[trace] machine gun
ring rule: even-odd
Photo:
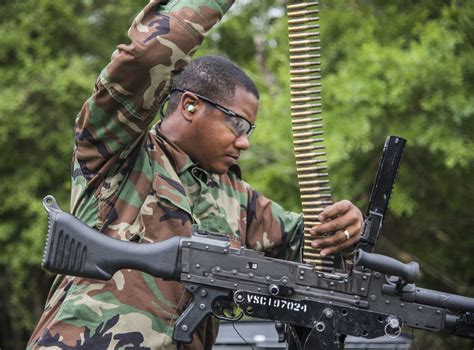
[[[339,349],[339,335],[373,338],[385,335],[395,337],[400,335],[402,325],[430,331],[448,331],[457,336],[474,338],[474,299],[421,288],[415,286],[419,271],[418,264],[414,262],[406,264],[386,256],[371,253],[379,233],[395,176],[404,140],[391,136],[386,143],[363,232],[360,245],[354,260],[355,265],[351,271],[319,272],[311,265],[266,257],[263,253],[244,248],[232,248],[227,237],[194,228],[191,237],[174,237],[158,243],[140,244],[122,241],[106,236],[89,227],[73,216],[60,210],[53,196],[46,196],[43,202],[49,217],[48,235],[42,267],[51,272],[107,280],[119,269],[136,269],[167,280],[181,281],[194,298],[176,323],[173,334],[173,341],[189,343],[196,328],[203,319],[210,314],[231,320],[237,320],[244,315],[270,320],[274,320],[310,329],[309,335],[300,347],[310,349],[316,348]],[[388,176],[393,178],[381,186]]]

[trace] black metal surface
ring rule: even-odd
[[[286,349],[286,344],[278,342],[278,335],[275,329],[274,322],[264,321],[253,320],[249,321],[243,321],[235,322],[233,326],[231,322],[221,322],[217,339],[213,350],[220,350],[228,349],[237,350],[249,350],[250,346],[245,343],[251,344],[256,350],[261,349]],[[402,333],[398,338],[390,338],[386,336],[370,339],[347,336],[345,342],[345,349],[408,349],[413,342],[412,338]]]
[[[46,196],[43,201],[44,206],[48,213],[48,235],[42,263],[43,268],[51,272],[103,280],[109,280],[117,270],[127,268],[145,271],[153,275],[175,280],[179,278],[179,253],[180,237],[174,237],[160,243],[142,245],[114,239],[88,226],[74,216],[59,209],[53,196]]]
[[[396,136],[389,136],[385,142],[375,181],[371,192],[363,230],[358,247],[363,250],[368,252],[372,252],[379,236],[390,198],[398,167],[401,156],[406,140]]]

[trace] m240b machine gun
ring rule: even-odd
[[[236,321],[243,315],[284,322],[291,326],[305,327],[311,330],[304,344],[298,344],[303,348],[311,349],[315,348],[338,349],[340,345],[339,338],[344,335],[373,338],[385,335],[397,337],[403,325],[429,331],[448,331],[457,336],[474,338],[474,299],[417,287],[415,285],[419,272],[418,264],[414,262],[406,264],[386,256],[371,253],[381,229],[399,161],[405,140],[392,136],[387,139],[372,193],[363,231],[351,271],[319,272],[311,265],[265,257],[263,253],[244,248],[233,249],[226,237],[194,228],[191,237],[175,237],[158,243],[139,244],[113,239],[89,227],[73,216],[60,210],[53,196],[45,196],[44,203],[49,219],[48,235],[42,267],[51,272],[107,280],[119,269],[137,269],[162,279],[181,281],[193,297],[192,302],[176,322],[173,335],[174,342],[190,343],[194,330],[205,317],[211,314]]]

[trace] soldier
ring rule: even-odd
[[[131,44],[118,46],[109,65],[100,73],[92,95],[84,104],[76,120],[72,176],[71,210],[73,214],[89,225],[112,237],[144,244],[164,240],[175,235],[190,236],[192,223],[201,228],[230,236],[233,244],[267,252],[269,256],[295,260],[300,258],[302,235],[302,215],[285,211],[242,180],[237,161],[241,152],[249,148],[249,137],[255,127],[259,95],[254,83],[240,68],[222,57],[203,57],[186,65],[208,31],[217,23],[233,3],[229,0],[151,1],[136,17],[129,32]],[[173,325],[191,299],[181,283],[162,280],[138,271],[120,270],[107,282],[68,276],[58,276],[53,285],[43,314],[29,342],[28,349],[100,349],[132,347],[136,349],[173,349],[178,346],[171,341]],[[359,240],[362,218],[360,211],[348,201],[341,201],[327,208],[321,215],[325,223],[313,228],[314,245],[324,248],[322,254],[344,251]],[[191,344],[181,346],[186,349],[210,349],[216,337],[216,321],[210,316],[197,330]],[[153,119],[168,97],[169,102],[162,121],[150,128]],[[331,237],[321,237],[326,231],[338,231]]]

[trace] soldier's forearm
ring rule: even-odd
[[[128,33],[132,43],[128,45],[120,44],[111,62],[101,75],[101,82],[115,100],[122,104],[127,105],[127,110],[140,119],[155,113],[163,95],[167,92],[172,75],[181,70],[187,63],[199,46],[207,33],[222,17],[231,5],[231,1],[168,1],[166,5],[158,5],[158,2],[150,2],[136,17]]]

